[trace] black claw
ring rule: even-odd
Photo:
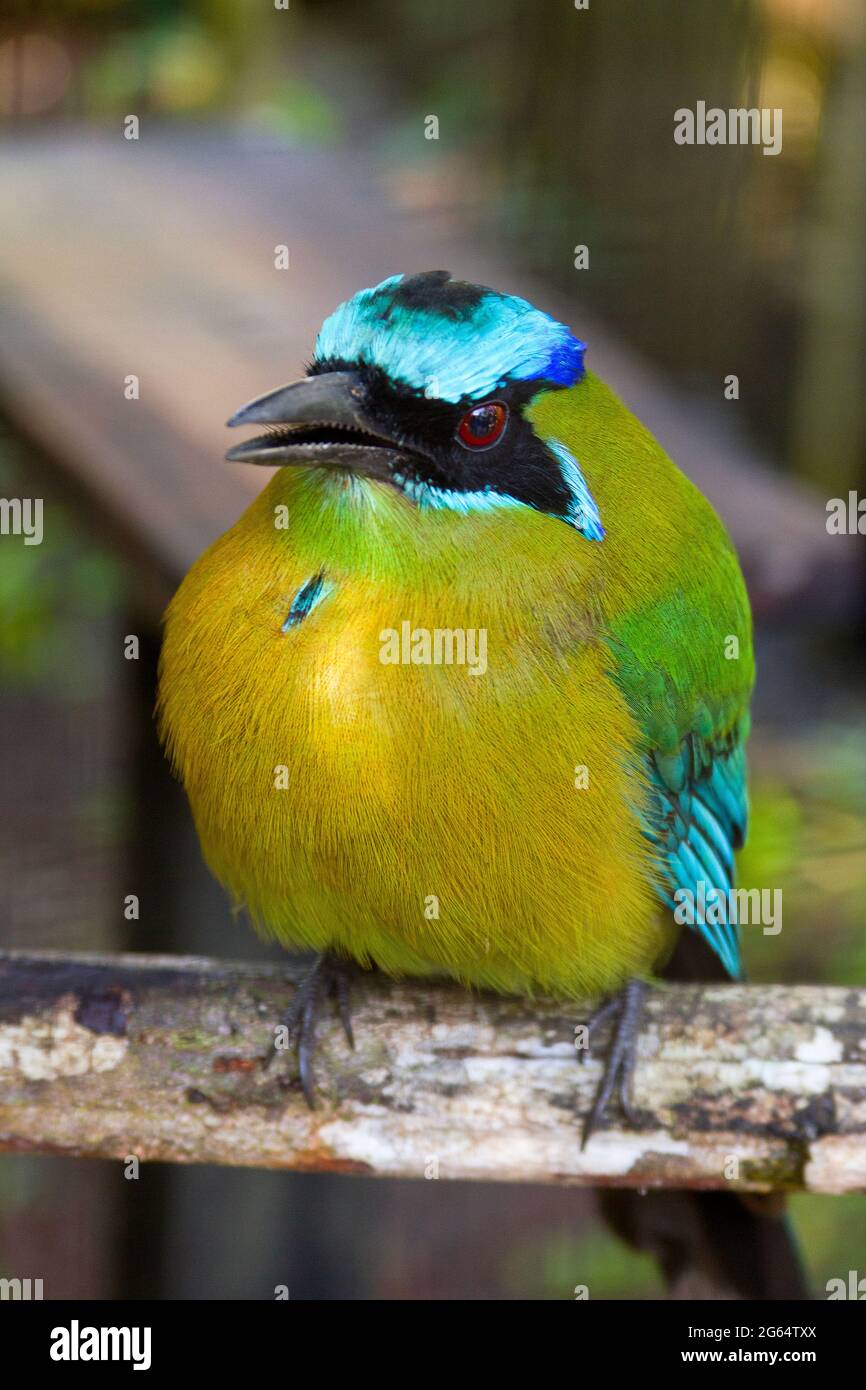
[[[640,1030],[646,986],[642,980],[632,980],[615,996],[599,1008],[588,1022],[588,1035],[605,1019],[615,1014],[616,1020],[612,1040],[603,1075],[590,1113],[584,1123],[581,1147],[585,1147],[603,1117],[615,1090],[624,1117],[630,1125],[635,1126],[640,1122],[631,1100],[631,1086],[636,1060],[636,1049]]]
[[[620,1086],[619,1097],[620,1107],[624,1117],[628,1125],[634,1128],[639,1128],[639,1116],[633,1105],[625,1081]]]
[[[620,997],[616,995],[609,999],[592,1014],[586,1025],[588,1041],[593,1034],[606,1019],[620,1010]]]
[[[316,1036],[323,1000],[327,997],[335,999],[340,1020],[350,1046],[354,1048],[350,1006],[350,980],[351,964],[340,957],[324,952],[318,958],[315,964],[296,991],[282,1021],[297,1052],[300,1079],[304,1096],[310,1109],[316,1109],[316,1085],[313,1064],[316,1047]],[[265,1067],[270,1065],[279,1050],[275,1047],[265,1060]]]
[[[355,1050],[355,1043],[352,1025],[351,1010],[351,986],[349,974],[342,972],[336,976],[335,989],[338,1013],[342,1024],[347,1041],[351,1049]]]
[[[297,1047],[300,1079],[304,1096],[310,1109],[316,1109],[315,1086],[315,1077],[312,1064],[315,1052],[317,1023],[320,999],[320,990],[316,989],[311,995],[303,1011],[301,1025],[297,1038]]]

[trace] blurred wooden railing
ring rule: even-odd
[[[139,561],[149,610],[157,618],[169,591],[205,546],[235,521],[270,472],[224,463],[226,416],[250,397],[303,373],[321,320],[344,298],[392,273],[444,267],[459,276],[523,295],[571,325],[588,343],[587,363],[617,391],[718,509],[738,546],[757,616],[792,609],[831,625],[844,623],[859,595],[858,537],[827,535],[824,496],[776,473],[746,438],[736,404],[711,415],[683,398],[661,374],[628,350],[578,299],[552,290],[497,258],[488,241],[431,212],[408,212],[396,207],[361,160],[319,149],[312,154],[264,135],[228,132],[161,134],[149,129],[138,142],[125,141],[119,128],[114,134],[64,135],[0,143],[5,223],[0,275],[0,407],[15,430],[42,453],[126,555]],[[276,247],[289,247],[289,269],[275,268]]]

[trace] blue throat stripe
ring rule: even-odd
[[[556,439],[550,439],[545,442],[559,462],[561,475],[571,497],[571,502],[566,520],[588,539],[601,542],[605,535],[598,508],[577,462],[566,446]]]
[[[284,633],[299,625],[324,598],[332,591],[334,586],[324,579],[324,570],[309,578],[299,589],[293,599],[287,616],[281,629]]]

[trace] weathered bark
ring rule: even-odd
[[[840,1192],[866,1189],[866,990],[819,987],[670,986],[654,991],[648,1005],[634,1083],[641,1125],[631,1130],[617,1116],[581,1150],[581,1124],[598,1081],[603,1048],[581,1064],[575,1051],[574,1026],[587,1016],[586,1007],[471,995],[456,988],[366,976],[354,985],[355,1052],[350,1051],[336,1018],[325,1012],[317,1057],[320,1106],[311,1113],[302,1098],[291,1053],[264,1068],[278,1022],[305,965],[256,966],[188,958],[0,953],[0,1149],[90,1156],[231,1164],[380,1175],[674,1187]]]

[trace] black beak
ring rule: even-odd
[[[387,481],[391,478],[392,467],[404,460],[406,452],[394,441],[382,435],[364,414],[364,385],[356,373],[348,371],[325,373],[308,377],[260,396],[239,409],[227,422],[228,426],[263,424],[271,427],[270,431],[228,450],[226,460],[267,465],[318,465],[347,469]]]

